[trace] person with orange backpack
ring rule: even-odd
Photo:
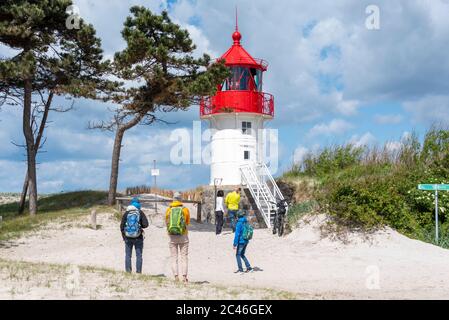
[[[188,282],[187,274],[188,272],[188,256],[189,242],[187,226],[190,224],[190,214],[188,208],[184,207],[181,201],[181,194],[177,191],[174,195],[174,200],[166,211],[166,223],[169,240],[169,245],[172,262],[172,270],[175,280],[179,282],[179,276],[178,259],[181,269],[181,273],[183,278],[183,282]]]

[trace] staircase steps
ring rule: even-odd
[[[264,163],[249,163],[240,167],[243,182],[249,190],[268,228],[271,228],[274,219],[274,215],[271,211],[275,208],[275,203],[281,200],[285,200],[269,170]]]

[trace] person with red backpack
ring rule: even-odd
[[[177,191],[174,195],[174,200],[166,211],[166,223],[169,240],[169,245],[172,262],[172,271],[175,277],[175,281],[179,281],[178,258],[179,256],[180,258],[181,273],[183,277],[183,282],[187,283],[188,281],[187,275],[188,269],[188,256],[189,242],[187,226],[190,224],[190,214],[188,208],[184,207],[181,201],[181,194]]]
[[[147,217],[141,209],[141,205],[138,198],[134,197],[131,201],[124,214],[121,221],[120,228],[125,245],[125,268],[126,272],[131,273],[132,271],[131,260],[133,247],[135,248],[136,254],[136,273],[142,273],[142,267],[143,261],[142,257],[144,240],[143,229],[148,227],[149,223]]]

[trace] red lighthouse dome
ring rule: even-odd
[[[242,35],[238,30],[237,24],[236,29],[232,35],[233,45],[217,60],[224,60],[226,66],[231,70],[231,76],[222,83],[217,86],[217,92],[215,96],[203,98],[200,105],[200,114],[201,118],[205,118],[214,114],[225,113],[253,113],[262,115],[271,119],[274,115],[274,97],[270,94],[262,92],[263,74],[267,69],[268,65],[264,60],[254,58],[245,50],[241,44]]]

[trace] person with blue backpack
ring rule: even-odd
[[[125,268],[126,272],[131,273],[132,269],[131,262],[133,246],[135,248],[136,254],[136,273],[142,273],[142,267],[143,261],[142,257],[144,240],[143,229],[148,227],[149,223],[147,217],[141,209],[141,205],[138,198],[134,197],[131,201],[124,214],[121,221],[120,228],[125,245]]]
[[[243,259],[246,267],[246,272],[252,272],[253,270],[246,256],[246,250],[250,239],[252,239],[253,231],[253,227],[249,223],[246,218],[246,211],[247,207],[244,207],[244,209],[237,212],[238,220],[236,226],[233,247],[236,251],[236,255],[238,270],[233,273],[240,274],[244,273],[241,260]]]

